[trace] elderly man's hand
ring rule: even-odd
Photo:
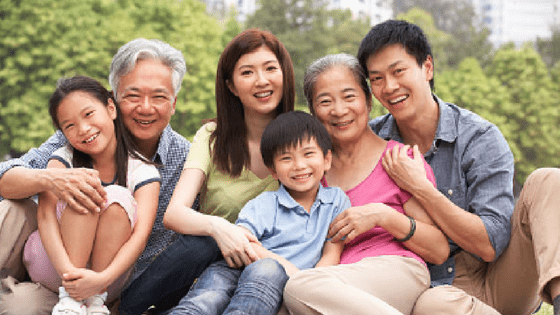
[[[100,181],[98,172],[94,169],[78,168],[72,168],[66,169],[52,168],[49,173],[50,190],[55,194],[59,201],[63,201],[73,210],[81,213],[94,212],[99,212],[106,198],[106,193]]]

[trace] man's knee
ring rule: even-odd
[[[21,200],[4,200],[0,201],[0,279],[8,276],[12,276],[22,280],[25,274],[22,261],[22,253],[25,242],[30,234],[37,229],[37,222],[36,213],[37,205],[30,199],[23,199]]]
[[[539,168],[531,173],[527,178],[525,184],[532,185],[536,185],[543,188],[550,187],[550,188],[555,187],[560,187],[560,168]],[[555,188],[554,191],[558,191]]]
[[[414,315],[484,315],[499,315],[498,312],[478,299],[468,294],[464,291],[458,288],[451,286],[445,285],[428,289],[421,294],[417,300],[412,313]]]

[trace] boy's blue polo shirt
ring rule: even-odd
[[[247,203],[239,214],[236,224],[249,229],[259,240],[265,248],[285,258],[300,269],[312,268],[320,259],[330,223],[341,213],[351,206],[349,198],[339,187],[320,187],[315,201],[309,213],[291,197],[282,184],[277,191],[264,192]]]

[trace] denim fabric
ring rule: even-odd
[[[443,102],[434,95],[439,107],[439,118],[437,130],[431,149],[423,156],[433,169],[439,191],[459,207],[479,216],[484,224],[491,242],[496,252],[497,259],[509,243],[511,232],[511,218],[514,206],[513,189],[514,162],[512,153],[503,135],[496,126],[477,115],[453,104]],[[370,121],[370,126],[381,138],[402,141],[395,119],[388,114]],[[454,262],[451,257],[445,264],[430,267],[433,285],[451,283],[454,277]],[[450,239],[451,256],[460,249]]]
[[[283,290],[288,278],[283,267],[274,259],[261,259],[242,269],[230,268],[224,260],[213,263],[203,273],[189,292],[169,314],[173,315],[184,314],[202,314],[206,315],[233,314],[238,315],[245,314],[272,315],[276,314],[281,304]]]
[[[186,287],[190,287],[194,281],[204,270],[208,265],[221,257],[219,248],[213,238],[209,237],[186,235],[180,235],[175,241],[159,254],[143,273],[131,283],[121,296],[121,301],[119,309],[119,313],[125,315],[134,315],[141,314],[151,306],[156,304],[161,300],[170,295]]]

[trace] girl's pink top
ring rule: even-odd
[[[380,159],[370,175],[363,181],[353,188],[349,189],[346,193],[350,199],[352,206],[360,206],[371,203],[382,203],[391,207],[401,213],[405,213],[403,206],[411,196],[411,194],[403,190],[391,179],[382,166]],[[366,257],[374,257],[384,255],[396,255],[415,258],[425,265],[424,260],[415,253],[407,248],[401,243],[396,241],[391,234],[384,229],[377,226],[368,231],[363,233],[346,245],[342,254],[340,264],[348,264],[357,262]],[[435,178],[431,167],[424,161],[427,177],[435,186]],[[387,150],[397,145],[402,147],[403,145],[396,141],[390,140],[385,148],[382,157]],[[325,177],[322,181],[324,186],[328,186]],[[412,150],[408,150],[408,155],[412,157]]]

